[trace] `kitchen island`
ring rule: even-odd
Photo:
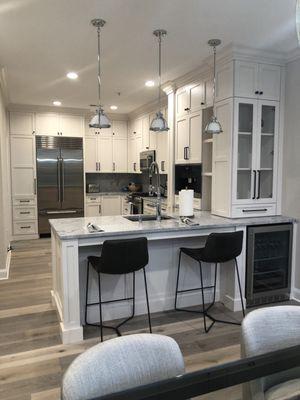
[[[199,247],[204,244],[207,236],[213,232],[230,232],[238,230],[244,230],[243,250],[238,260],[242,286],[245,287],[246,251],[246,234],[247,226],[287,223],[295,222],[292,218],[280,216],[236,219],[230,219],[214,216],[207,212],[196,212],[193,222],[199,225],[190,226],[183,223],[175,213],[171,218],[160,222],[154,221],[133,222],[122,216],[100,217],[93,218],[92,222],[101,228],[103,232],[90,233],[87,228],[87,224],[91,222],[91,218],[59,219],[51,220],[52,260],[53,284],[52,297],[60,317],[60,330],[63,343],[73,343],[83,339],[83,333],[87,256],[92,255],[100,255],[103,242],[109,239],[131,238],[143,236],[147,237],[149,246],[149,263],[146,269],[151,312],[169,310],[174,308],[174,301],[179,247]],[[237,311],[241,309],[239,298],[238,285],[234,270],[233,263],[227,263],[226,268],[219,268],[216,301],[222,301],[230,310]],[[127,276],[116,276],[104,275],[102,281],[102,297],[104,301],[124,297],[131,293],[131,279]],[[182,261],[182,273],[180,283],[181,288],[199,287],[199,271],[193,260],[183,256]],[[104,306],[103,311],[103,320],[110,320],[128,316],[130,312],[130,307],[128,303],[119,302]],[[136,279],[136,315],[146,313],[146,305],[142,274],[138,272]],[[196,291],[182,294],[179,305],[184,307],[200,305],[200,293]],[[89,303],[98,301],[96,278],[92,273],[90,284],[90,292]],[[99,312],[97,306],[89,307],[88,322],[99,322]],[[208,264],[204,268],[204,285],[209,284],[212,278],[212,265]],[[212,293],[207,291],[205,300],[210,301]]]

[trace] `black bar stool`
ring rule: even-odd
[[[218,263],[224,263],[233,260],[235,261],[235,267],[237,275],[241,304],[242,306],[243,316],[245,316],[245,311],[243,301],[240,279],[237,261],[237,257],[241,254],[243,241],[243,230],[231,233],[213,233],[208,236],[205,247],[199,248],[180,248],[175,297],[175,310],[184,311],[203,314],[204,322],[204,329],[207,334],[215,322],[237,325],[241,323],[230,321],[219,320],[208,314],[208,310],[214,305],[216,293],[217,267]],[[180,271],[182,253],[183,253],[197,261],[199,263],[200,275],[200,280],[201,286],[197,288],[178,290]],[[177,307],[177,302],[178,294],[197,290],[201,290],[202,300],[202,311],[197,311],[180,308]],[[209,286],[203,286],[202,262],[213,263],[215,264],[214,277],[214,284]],[[213,301],[209,306],[205,308],[204,295],[204,290],[213,288]],[[212,322],[211,325],[207,328],[206,318],[208,317]]]
[[[85,325],[100,326],[101,341],[103,341],[103,328],[107,328],[115,330],[118,336],[121,336],[120,327],[134,317],[135,313],[135,272],[143,269],[148,318],[149,328],[151,334],[152,332],[149,304],[147,284],[145,268],[149,261],[147,240],[144,236],[140,238],[119,240],[108,240],[103,243],[101,257],[91,256],[88,257],[87,266],[86,300],[85,313]],[[117,299],[106,301],[102,301],[101,296],[101,273],[105,274],[116,275],[122,275],[132,273],[133,281],[133,292],[132,297]],[[127,318],[116,326],[115,327],[104,325],[102,319],[102,304],[124,301],[132,300],[133,304],[131,316]],[[98,275],[99,302],[93,303],[88,303],[89,271],[91,265]],[[100,324],[87,323],[87,308],[93,305],[99,305]]]

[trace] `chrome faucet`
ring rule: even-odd
[[[149,178],[152,178],[152,175],[153,173],[157,175],[157,184],[156,193],[157,197],[156,206],[156,219],[157,221],[161,221],[161,201],[160,182],[160,176],[159,167],[156,161],[153,161],[150,166],[149,169]],[[154,187],[153,185],[152,188]]]

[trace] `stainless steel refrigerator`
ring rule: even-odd
[[[83,168],[83,149],[82,138],[41,136],[36,136],[37,184],[38,220],[38,226],[39,234],[46,234],[50,233],[50,226],[48,220],[56,218],[81,217],[84,215],[84,191]]]

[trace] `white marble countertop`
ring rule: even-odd
[[[282,216],[275,216],[257,217],[237,219],[230,219],[216,216],[204,211],[195,212],[194,222],[200,224],[195,226],[190,226],[181,222],[176,213],[172,214],[174,218],[157,222],[156,220],[152,221],[132,222],[121,216],[87,217],[81,218],[53,219],[49,221],[51,226],[57,235],[61,240],[80,239],[84,239],[109,236],[118,236],[132,234],[149,234],[159,232],[175,232],[194,231],[208,229],[222,228],[244,226],[272,224],[296,222],[294,218]],[[89,222],[93,223],[101,228],[104,232],[96,232],[90,233],[86,227]]]

